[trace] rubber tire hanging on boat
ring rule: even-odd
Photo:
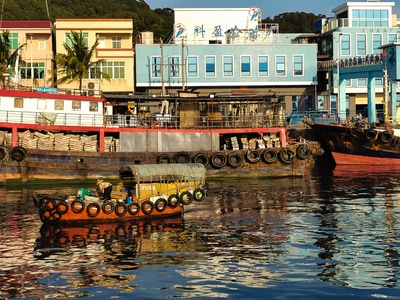
[[[203,200],[205,196],[205,190],[202,189],[202,188],[198,188],[193,191],[193,197],[195,201],[199,201],[198,202]]]
[[[171,155],[167,154],[161,154],[157,159],[157,163],[160,164],[165,163],[165,162],[169,164],[173,162],[173,157]]]
[[[170,208],[175,208],[180,205],[180,199],[178,194],[173,194],[168,197],[168,204]]]
[[[376,138],[377,132],[372,129],[367,129],[369,130],[364,131],[364,136],[366,140],[372,140]]]
[[[302,160],[306,159],[311,155],[311,151],[310,147],[306,144],[302,144],[298,146],[297,151],[297,157]]]
[[[275,162],[278,156],[278,155],[275,149],[266,149],[262,154],[262,159],[265,163],[269,164]]]
[[[350,133],[353,138],[360,139],[364,137],[364,133],[363,133],[362,129],[358,128],[351,128],[350,131]]]
[[[192,203],[193,199],[193,196],[189,191],[185,191],[180,194],[180,202],[184,205],[188,205]]]
[[[52,211],[56,209],[56,205],[55,200],[51,199],[50,200],[46,200],[44,204],[44,208],[49,211]]]
[[[81,199],[76,199],[72,201],[71,206],[71,210],[75,213],[81,213],[85,208],[85,202]],[[75,205],[79,205],[78,207]]]
[[[177,163],[189,163],[190,161],[190,157],[189,153],[185,152],[181,151],[183,152],[179,152],[174,155],[174,161]]]
[[[105,201],[102,206],[102,212],[105,214],[110,214],[114,211],[115,207],[114,203],[111,201]]]
[[[18,147],[13,148],[11,152],[11,156],[14,161],[20,162],[25,159],[26,151],[26,149],[21,146],[16,146]]]
[[[167,200],[163,198],[158,198],[160,199],[157,199],[154,206],[155,206],[156,211],[161,212],[165,211],[167,209],[168,205],[168,204]],[[161,207],[160,205],[161,203]]]
[[[146,215],[150,215],[154,210],[154,204],[150,201],[146,201],[141,204],[141,206],[142,212]]]
[[[120,202],[118,202],[115,206],[115,210],[114,208],[115,214],[119,217],[124,217],[127,212],[127,208],[124,203]]]
[[[227,158],[227,162],[230,167],[235,168],[239,167],[242,164],[243,160],[242,156],[240,152],[232,152],[228,154]]]
[[[254,149],[251,149],[246,152],[246,159],[251,163],[256,163],[261,159],[261,155],[259,151]]]
[[[0,163],[4,161],[7,161],[8,159],[8,155],[9,151],[7,147],[3,146],[0,146]]]
[[[207,154],[205,153],[200,152],[193,156],[192,162],[195,163],[200,163],[204,165],[205,167],[208,166],[209,162],[209,160]]]
[[[386,131],[382,131],[379,135],[379,137],[378,137],[380,141],[384,144],[388,143],[392,140],[392,136],[390,132]]]
[[[225,166],[227,162],[227,158],[225,154],[221,152],[217,152],[213,154],[212,155],[210,158],[210,163],[213,168],[218,169],[219,169]]]
[[[135,215],[139,213],[140,211],[140,206],[137,202],[133,202],[129,204],[127,209],[129,214],[131,215]],[[134,209],[135,208],[137,209]]]
[[[60,214],[64,214],[68,212],[69,208],[69,207],[68,203],[64,202],[58,202],[56,205],[56,211],[60,213]]]
[[[88,216],[92,218],[97,217],[99,214],[101,210],[100,204],[93,202],[87,205],[86,211]],[[95,210],[93,213],[92,210],[95,209]]]
[[[283,148],[279,153],[279,157],[283,163],[289,164],[293,162],[295,157],[295,153],[290,149],[286,148]]]

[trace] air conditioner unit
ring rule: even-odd
[[[88,96],[94,96],[99,94],[100,90],[100,82],[98,81],[90,81],[92,82],[88,82],[87,86],[88,90]]]

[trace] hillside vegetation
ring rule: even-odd
[[[28,0],[4,0],[4,6],[1,16],[2,20],[50,20],[54,22],[55,19],[68,18],[128,18],[134,20],[134,27],[135,33],[143,31],[150,31],[154,32],[155,40],[166,37],[173,28],[173,8],[165,8],[152,10],[144,0],[119,0],[115,1],[103,0]],[[313,22],[321,17],[314,14],[299,12],[281,14],[272,18],[265,19],[266,22],[275,22],[280,24],[280,33],[313,32]]]

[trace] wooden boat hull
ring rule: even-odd
[[[321,142],[321,146],[327,151],[331,153],[337,165],[400,165],[400,138],[387,130],[383,129],[365,127],[347,126],[336,124],[308,123],[315,132],[317,139]]]

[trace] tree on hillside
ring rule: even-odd
[[[82,87],[82,80],[87,77],[88,79],[89,71],[97,78],[101,79],[101,78],[109,80],[110,78],[109,74],[105,73],[100,70],[100,65],[106,61],[102,59],[96,61],[92,61],[95,51],[99,44],[98,38],[89,50],[87,43],[87,41],[83,35],[82,31],[79,32],[71,31],[68,41],[63,43],[66,53],[57,53],[54,59],[56,66],[57,79],[56,84],[70,83],[74,81],[79,81],[79,91]]]
[[[298,12],[290,12],[288,13],[283,13],[276,16],[275,15],[273,19],[269,18],[264,19],[263,22],[270,23],[279,23],[279,33],[310,33],[314,32],[314,22],[319,19],[325,17],[324,15],[316,15],[312,13]]]

